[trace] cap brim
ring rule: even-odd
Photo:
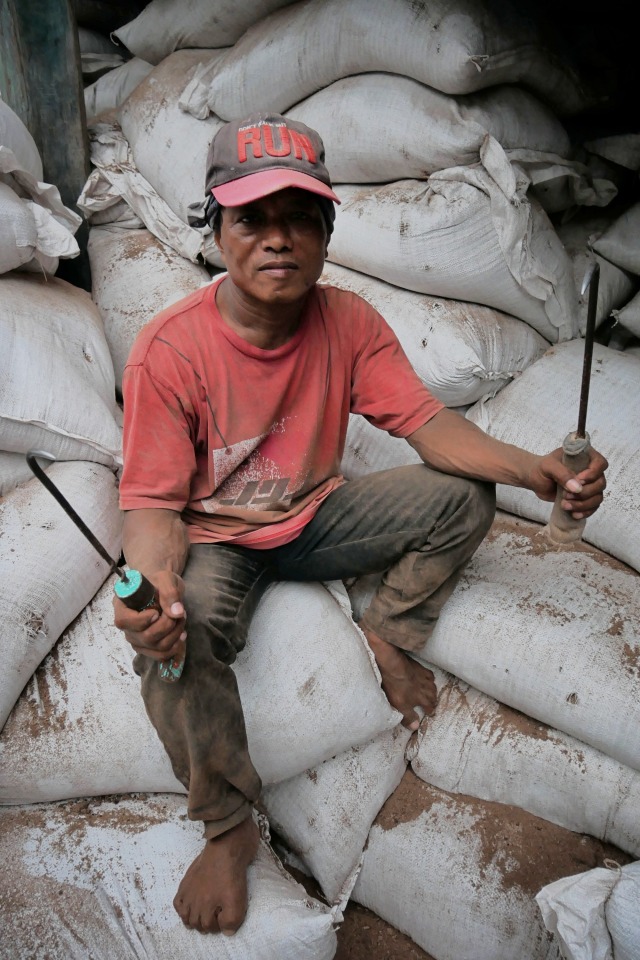
[[[236,180],[215,187],[211,191],[216,200],[223,206],[231,207],[244,205],[286,188],[299,188],[327,198],[338,204],[342,203],[337,195],[326,185],[319,180],[307,174],[298,171],[287,169],[270,169],[246,176]]]

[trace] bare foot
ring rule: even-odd
[[[417,730],[421,719],[414,708],[421,707],[426,715],[430,715],[435,711],[437,700],[437,690],[433,672],[415,661],[399,648],[383,640],[370,630],[364,629],[365,635],[375,657],[382,679],[382,688],[392,706],[404,715],[402,724],[410,730]]]
[[[206,841],[204,849],[191,864],[181,882],[173,903],[184,924],[203,933],[219,932],[231,936],[238,930],[244,920],[247,908],[247,869],[257,853],[259,842],[259,830],[251,816],[227,832]]]

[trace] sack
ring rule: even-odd
[[[340,469],[346,479],[356,479],[371,473],[409,464],[418,464],[423,462],[417,452],[402,438],[393,437],[385,431],[373,426],[363,416],[351,414],[349,416],[345,447]]]
[[[215,48],[233,45],[247,28],[273,11],[293,0],[201,0],[187,0],[181,4],[178,17],[173,0],[151,0],[135,19],[118,28],[112,34],[133,54],[157,65],[176,50],[189,47]]]
[[[116,420],[115,377],[100,315],[87,292],[58,278],[44,278],[25,274],[10,274],[0,279],[0,347],[2,391],[0,399],[0,427],[5,451],[25,454],[31,449],[45,449],[60,460],[84,459],[115,466],[121,464],[121,432]]]
[[[328,263],[319,281],[357,293],[370,303],[387,321],[397,336],[413,368],[427,388],[446,405],[452,407],[473,403],[485,396],[492,396],[544,353],[549,343],[523,321],[478,304],[434,298],[404,290],[352,270]]]
[[[88,121],[104,111],[114,109],[122,104],[133,91],[153,69],[153,65],[139,58],[134,58],[109,71],[94,82],[84,88],[84,96],[86,115]]]
[[[3,668],[0,683],[0,729],[38,665],[52,648],[63,631],[89,602],[109,574],[108,567],[41,483],[33,475],[31,480],[5,495],[1,503],[0,524],[3,547],[1,565],[0,620],[2,636]],[[47,473],[113,558],[119,557],[122,518],[119,508],[115,476],[106,466],[83,461],[51,464]],[[34,691],[40,711],[47,700],[47,688],[35,685]],[[31,752],[28,734],[23,752],[16,760],[19,767]]]
[[[235,936],[205,935],[184,926],[171,903],[185,870],[202,848],[201,826],[186,819],[183,798],[165,795],[33,806],[0,811],[0,849],[4,863],[12,865],[0,878],[0,921],[4,932],[0,955],[3,960],[46,956],[48,960],[112,960],[134,957],[165,960],[331,960],[337,950],[332,913],[291,878],[263,840],[248,873],[248,914]]]
[[[116,793],[185,791],[172,772],[170,761],[145,711],[138,680],[131,667],[133,653],[122,632],[113,625],[113,581],[111,577],[69,630],[24,691],[0,738],[1,757],[0,802],[12,804]],[[321,584],[277,583],[268,588],[251,622],[247,641],[234,666],[245,718],[249,748],[253,763],[265,784],[284,781],[396,726],[401,718],[382,693],[378,673],[363,636],[350,618],[350,606],[344,590],[339,603]]]
[[[537,816],[570,830],[612,843],[631,855],[640,856],[640,774],[570,736],[540,723],[482,693],[450,674],[435,669],[439,703],[434,715],[423,720],[416,742],[409,757],[413,772],[427,783],[450,792],[520,807]]]
[[[146,229],[138,230],[121,228],[116,225],[92,226],[89,232],[88,251],[93,281],[92,296],[102,316],[106,337],[114,366],[116,386],[121,389],[123,371],[133,342],[143,326],[161,310],[209,282],[209,274],[204,268],[180,256],[160,242]]]
[[[412,732],[399,725],[392,730],[380,734],[366,744],[355,747],[293,778],[263,789],[261,800],[272,828],[301,859],[304,865],[319,883],[326,900],[341,912],[349,898],[360,868],[369,830],[381,807],[399,784],[406,770],[405,749]]]
[[[28,464],[24,455],[15,453],[0,451],[0,498],[3,498],[13,490],[20,484],[33,479],[33,474]],[[46,470],[48,465],[45,461],[41,461],[40,465]]]
[[[640,898],[640,860],[620,868],[615,862],[579,874],[561,879],[544,887],[536,897],[547,928],[552,931],[563,947],[563,956],[568,960],[638,960],[640,941],[640,915],[637,908]]]
[[[42,181],[44,176],[42,162],[38,148],[31,134],[23,122],[5,101],[0,98],[0,145],[11,150],[20,168],[29,173],[36,181]]]
[[[419,657],[457,677],[487,695],[598,750],[635,771],[640,771],[640,743],[634,733],[640,720],[640,702],[637,695],[638,646],[637,625],[640,614],[640,577],[636,572],[583,542],[559,546],[550,543],[543,527],[500,515],[463,573]]]
[[[640,571],[640,491],[637,484],[640,471],[640,452],[637,441],[640,418],[640,395],[637,389],[638,371],[636,358],[594,343],[587,424],[592,446],[606,456],[610,464],[607,474],[607,489],[604,501],[596,513],[588,519],[583,534],[583,539]],[[575,430],[583,366],[584,344],[580,339],[554,347],[524,371],[518,379],[503,389],[495,398],[475,404],[467,413],[467,418],[498,439],[542,455],[558,447],[569,432]],[[497,485],[497,501],[500,508],[518,516],[542,522],[548,521],[552,504],[539,500],[531,491],[505,485]]]
[[[578,327],[577,293],[574,286],[571,262],[547,216],[536,202],[525,199],[529,180],[519,168],[510,164],[498,143],[487,136],[481,152],[482,163],[441,171],[425,181],[406,180],[380,187],[336,186],[341,202],[328,252],[328,260],[415,292],[488,305],[526,322],[548,341],[566,340],[576,335]]]
[[[640,136],[636,133],[626,133],[619,135],[615,135],[587,141],[583,144],[584,148],[592,153],[626,169],[636,174],[640,166]]]
[[[482,0],[458,0],[453,9],[446,1],[417,4],[411,0],[305,0],[258,20],[227,53],[221,68],[209,82],[208,105],[212,113],[227,120],[267,111],[283,113],[301,100],[343,77],[374,72],[404,75],[444,93],[454,95],[467,94],[491,86],[508,83],[523,85],[550,104],[556,114],[565,115],[583,110],[589,103],[573,73],[550,55],[535,24],[519,15],[514,5],[495,14]]]
[[[617,308],[626,303],[637,288],[637,283],[630,275],[593,252],[593,243],[607,230],[611,223],[611,218],[604,212],[596,214],[591,212],[573,218],[566,223],[557,226],[557,233],[572,261],[575,287],[579,295],[579,308],[580,314],[579,329],[582,337],[586,331],[589,295],[588,290],[582,295],[581,291],[583,282],[591,266],[597,261],[600,268],[596,314],[596,328],[612,314],[617,315]]]
[[[0,182],[0,220],[3,226],[0,236],[0,275],[15,270],[32,259],[39,251],[39,242],[38,231],[31,205],[16,195],[12,189]],[[56,259],[54,270],[58,267]]]
[[[613,317],[627,330],[637,337],[640,337],[640,293],[636,293],[622,308],[616,310],[612,310]]]
[[[626,862],[625,854],[601,841],[562,829],[513,806],[485,802],[436,790],[408,773],[382,809],[370,833],[362,867],[351,898],[408,935],[432,957],[470,958],[481,960],[561,960],[560,946],[545,929],[534,896],[545,884],[602,863],[606,856]]]
[[[93,212],[101,212],[100,223],[119,220],[123,215],[123,200],[139,219],[130,225],[137,227],[144,226],[155,236],[185,258],[197,263],[200,256],[206,256],[210,248],[217,250],[210,230],[208,235],[189,226],[179,218],[153,187],[139,172],[133,160],[130,148],[118,125],[109,120],[95,122],[89,129],[92,162],[94,169],[85,184],[76,204],[92,223]]]
[[[42,163],[34,141],[17,116],[4,104],[0,110],[0,215],[7,228],[0,243],[0,272],[7,272],[23,265],[53,273],[57,269],[59,257],[75,257],[80,253],[74,235],[83,220],[76,212],[64,206],[57,187],[42,181]]]
[[[338,80],[287,110],[288,117],[306,124],[319,132],[324,142],[327,166],[334,183],[381,183],[409,179],[424,179],[434,171],[478,162],[483,138],[488,133],[506,150],[520,148],[569,157],[570,143],[565,129],[549,108],[524,89],[505,85],[458,97],[443,93],[405,76],[382,73],[369,73]],[[372,133],[382,129],[384,133],[372,150]]]
[[[595,252],[620,268],[626,270],[635,275],[640,275],[640,202],[628,208],[593,244]]]
[[[117,54],[121,48],[107,36],[97,30],[87,28],[79,25],[77,29],[79,46],[81,54]]]
[[[223,122],[214,117],[201,121],[180,109],[179,99],[184,88],[203,66],[214,66],[221,59],[222,51],[196,50],[177,51],[156,67],[119,108],[117,116],[137,169],[183,223],[188,224],[191,203],[204,202],[206,160],[210,143]]]

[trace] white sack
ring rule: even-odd
[[[597,214],[590,212],[584,215],[575,217],[557,227],[557,233],[572,261],[574,281],[579,297],[580,320],[579,325],[581,336],[585,333],[587,321],[589,294],[588,290],[581,294],[582,285],[587,272],[596,261],[600,268],[596,314],[596,328],[616,310],[626,303],[637,288],[637,281],[626,272],[593,252],[593,242],[603,234],[611,223],[611,218],[605,211]]]
[[[94,211],[104,212],[112,208],[114,220],[121,216],[123,199],[148,230],[182,256],[194,262],[211,247],[217,250],[211,234],[207,237],[204,233],[189,226],[178,217],[153,187],[139,172],[134,162],[130,147],[118,125],[110,121],[100,121],[91,126],[89,130],[92,163],[95,168],[88,177],[76,205],[90,218]]]
[[[42,162],[38,148],[29,130],[18,116],[0,96],[0,144],[12,151],[20,168],[27,172],[38,181],[42,181],[44,176]]]
[[[113,35],[134,54],[156,65],[176,50],[191,47],[214,48],[233,45],[249,26],[257,22],[273,11],[293,1],[291,0],[182,0],[178,17],[174,0],[151,0],[135,19],[114,31]]]
[[[593,153],[629,170],[636,172],[640,171],[640,134],[636,133],[626,133],[584,142],[584,148]]]
[[[22,167],[21,162],[9,147],[0,144],[0,218],[3,228],[0,238],[0,274],[25,266],[43,270],[54,273],[58,266],[58,258],[71,258],[79,255],[79,248],[74,235],[82,221],[78,215],[63,205],[59,192],[55,186],[40,181],[30,172]]]
[[[612,311],[612,314],[619,322],[623,326],[637,337],[640,337],[640,293],[639,292],[619,309]]]
[[[183,874],[202,848],[201,825],[186,820],[183,799],[166,795],[32,806],[0,811],[0,847],[3,863],[12,865],[0,879],[0,921],[3,931],[1,959],[32,958],[55,960],[122,960],[132,958],[159,960],[331,960],[337,950],[332,912],[312,898],[286,872],[263,840],[248,873],[249,913],[235,936],[205,935],[185,927],[171,904]]]
[[[0,236],[0,274],[22,269],[53,274],[58,268],[60,257],[76,257],[79,251],[78,244],[70,231],[56,220],[49,210],[27,199],[23,199],[7,185],[0,181],[0,221],[2,225]]]
[[[213,116],[201,122],[182,110],[179,104],[180,96],[184,88],[203,65],[214,67],[220,59],[222,51],[196,50],[178,51],[159,64],[119,109],[118,119],[138,170],[182,222],[187,223],[191,204],[204,201],[206,163],[209,146],[222,121]]]
[[[506,84],[464,96],[450,96],[409,78],[391,74],[369,73],[336,81],[291,108],[286,115],[319,131],[324,141],[327,165],[334,183],[383,183],[411,178],[422,179],[439,170],[477,162],[483,138],[487,133],[500,143],[510,160],[519,163],[531,181],[530,190],[546,211],[553,213],[578,205],[605,206],[617,195],[617,188],[609,180],[592,177],[587,165],[568,158],[571,143],[563,126],[547,106],[521,87]],[[187,109],[196,114],[197,97],[185,95]],[[385,130],[372,149],[372,130]]]
[[[557,60],[551,59],[534,25],[510,9],[508,17],[493,14],[489,5],[477,0],[458,0],[454,6],[446,0],[417,4],[409,0],[305,0],[256,22],[227,53],[221,70],[207,83],[209,111],[228,120],[267,110],[281,113],[318,90],[345,76],[372,72],[399,73],[450,95],[466,94],[497,84],[512,83],[526,86],[550,104],[559,116],[578,111],[587,105],[574,75]]]
[[[536,897],[547,928],[553,932],[563,947],[563,956],[568,960],[638,960],[640,952],[640,860],[620,868],[612,864],[558,880],[544,887]]]
[[[638,664],[640,656],[640,578],[636,572],[587,544],[551,545],[544,530],[537,525],[499,516],[464,572],[453,594],[444,606],[433,632],[418,657],[445,670],[487,695],[598,750],[622,764],[640,772],[640,742],[636,734],[640,720],[640,701],[638,697]]]
[[[112,466],[121,464],[121,431],[115,419],[115,377],[101,317],[88,292],[57,278],[45,279],[25,274],[11,274],[0,278],[0,423],[3,448],[9,452],[25,453],[32,448],[46,450],[61,460],[76,459],[92,460]]]
[[[2,633],[3,667],[0,684],[0,730],[29,678],[65,629],[89,602],[109,573],[109,568],[38,479],[32,476],[31,480],[4,496],[0,504],[0,525],[3,548],[1,557],[0,628]],[[109,469],[99,464],[77,461],[50,465],[48,474],[113,558],[119,557],[122,519],[118,506],[116,479]],[[28,738],[24,751],[16,760],[19,767],[30,752]],[[55,746],[52,758],[60,762]]]
[[[397,790],[385,804],[370,833],[362,868],[351,897],[409,936],[432,957],[453,960],[561,960],[558,942],[546,931],[534,898],[541,886],[582,869],[597,866],[617,851],[595,839],[578,835],[534,817],[516,807],[452,795],[432,788],[408,772]]]
[[[621,870],[617,882],[605,907],[605,914],[614,950],[614,960],[640,960],[640,861],[625,865]]]
[[[81,55],[81,67],[83,82],[86,88],[108,72],[113,71],[124,64],[126,62],[124,57],[118,54],[106,53],[87,53]]]
[[[133,653],[122,632],[113,625],[113,579],[109,580],[35,675],[14,709],[0,740],[2,754],[0,803],[16,803],[113,793],[185,791],[172,773],[170,761],[144,709],[139,680],[132,670]],[[339,603],[322,585],[281,583],[270,586],[251,621],[247,643],[234,666],[244,713],[250,754],[264,784],[283,781],[397,725],[401,717],[389,704],[380,687],[379,676],[363,636],[351,619],[346,594]]]
[[[406,465],[423,463],[421,458],[405,439],[394,437],[369,423],[365,418],[359,415],[350,414],[348,424],[344,453],[341,462],[341,471],[346,479],[357,479],[371,473]]]
[[[541,818],[571,830],[612,843],[633,856],[640,856],[640,773],[573,738],[538,722],[482,693],[455,677],[435,669],[439,701],[435,713],[424,719],[410,757],[412,770],[424,781],[443,790],[520,807]]]
[[[264,788],[261,799],[272,829],[277,832],[318,882],[327,901],[341,911],[349,898],[361,866],[363,852],[371,826],[381,807],[399,784],[406,770],[405,749],[412,732],[399,725],[394,730],[380,734],[368,743],[351,749],[291,779]]]
[[[498,143],[487,136],[482,147],[482,163],[438,172],[425,181],[406,180],[380,187],[337,186],[336,191],[341,200],[328,253],[329,260],[409,290],[434,296],[485,304],[523,320],[549,341],[570,339],[578,330],[577,294],[573,282],[571,262],[547,216],[537,203],[526,199],[528,179],[518,167],[511,165]]]
[[[38,251],[38,232],[31,205],[17,195],[9,186],[0,181],[0,220],[2,227],[0,234],[0,275],[15,270],[32,259]]]
[[[89,226],[100,226],[110,224],[116,224],[120,227],[131,229],[143,229],[146,225],[122,196],[118,187],[113,185],[99,169],[94,168],[85,184],[77,202],[79,207],[83,212]],[[100,120],[93,123],[103,123],[110,114],[105,114]],[[109,119],[111,125],[117,121]],[[88,129],[92,132],[93,126]]]
[[[22,167],[20,161],[11,149],[5,146],[0,146],[0,182],[6,183],[20,196],[32,201],[49,212],[58,224],[67,230],[69,249],[59,255],[72,256],[77,255],[78,248],[73,236],[82,222],[82,218],[75,212],[63,204],[57,187],[37,179],[29,170]]]
[[[509,159],[523,168],[531,182],[530,191],[536,198],[545,211],[551,215],[580,206],[605,207],[614,200],[618,192],[617,186],[611,179],[593,176],[589,166],[577,160],[568,160],[553,154],[531,150],[516,149],[506,151]]]
[[[84,98],[87,119],[91,119],[106,110],[114,109],[122,104],[133,91],[152,70],[153,65],[139,58],[135,57],[105,74],[93,83],[84,88]]]
[[[595,343],[594,347],[587,421],[592,446],[608,458],[607,487],[603,504],[586,523],[582,538],[640,571],[640,450],[638,444],[638,424],[640,420],[640,398],[637,362],[634,358]],[[544,454],[560,446],[565,436],[576,429],[583,363],[584,343],[579,339],[552,349],[491,400],[481,401],[467,411],[467,418],[491,435],[539,454]],[[497,490],[498,506],[516,515],[543,522],[548,520],[552,505],[540,500],[531,491],[499,484]]]
[[[379,280],[334,264],[326,263],[320,281],[357,293],[370,303],[387,321],[397,335],[403,349],[419,377],[432,393],[449,407],[473,403],[484,396],[492,396],[544,353],[549,343],[526,323],[491,308],[472,303],[433,298],[396,287]]]
[[[154,237],[148,230],[134,230],[108,225],[90,227],[88,249],[93,284],[92,297],[102,316],[106,336],[114,366],[116,387],[121,388],[123,371],[133,342],[142,328],[156,313],[209,282],[209,274],[203,267],[181,257]]]
[[[97,53],[110,54],[117,54],[121,48],[107,36],[97,30],[87,28],[80,25],[77,29],[79,47],[81,54]]]
[[[636,275],[640,275],[640,201],[627,209],[593,244],[594,250],[603,257],[615,265]]]
[[[20,484],[33,479],[33,474],[23,454],[0,451],[0,497],[4,497],[13,490]],[[40,465],[46,470],[50,464],[45,461],[40,461]]]
[[[339,80],[320,90],[287,111],[287,117],[303,122],[320,133],[325,147],[327,167],[334,183],[379,183],[407,179],[422,179],[437,170],[477,162],[482,141],[488,132],[506,149],[521,148],[568,156],[571,145],[565,129],[549,108],[524,89],[506,85],[459,97],[447,95],[405,76],[379,73],[368,73]],[[384,136],[376,136],[376,131],[384,131]]]

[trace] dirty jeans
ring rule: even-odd
[[[172,684],[158,680],[157,662],[138,654],[133,666],[142,679],[142,692],[148,713],[170,757],[174,773],[188,790],[188,817],[204,821],[206,838],[221,834],[246,819],[259,795],[261,782],[250,759],[241,704],[232,664],[244,645],[251,617],[267,585],[275,580],[318,581],[345,579],[384,571],[384,576],[359,625],[409,652],[423,648],[464,567],[488,531],[495,512],[494,485],[444,475],[421,464],[396,468],[349,481],[331,493],[296,539],[280,548],[258,550],[217,543],[192,545],[184,573],[187,620],[187,656],[181,680]]]

